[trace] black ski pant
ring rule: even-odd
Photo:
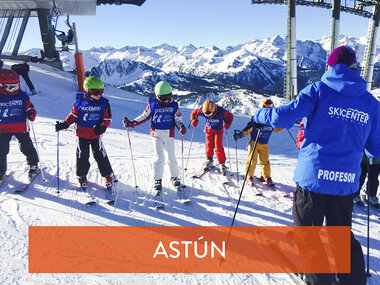
[[[29,133],[1,133],[0,136],[0,174],[6,173],[7,167],[7,156],[9,152],[10,148],[10,141],[13,135],[16,137],[19,143],[19,147],[21,151],[26,157],[27,164],[30,166],[33,165],[37,165],[38,161],[38,156],[35,148],[30,137]]]
[[[35,88],[32,82],[31,81],[31,80],[28,73],[21,73],[20,75],[22,76],[30,90],[31,91],[35,90]]]
[[[366,191],[369,196],[375,196],[377,195],[377,191],[379,184],[379,182],[380,164],[367,165],[366,163],[362,163],[361,166],[361,172],[360,179],[359,192],[366,179],[367,173],[368,173],[368,179],[366,189]],[[371,189],[368,188],[369,183],[370,183],[369,179],[371,179]],[[369,171],[368,171],[368,167],[369,167]],[[359,193],[360,192],[356,193],[359,194]]]
[[[99,139],[94,139],[78,138],[78,143],[76,153],[76,176],[83,176],[87,175],[90,167],[89,158],[89,154],[90,144],[92,150],[93,156],[98,165],[99,171],[103,177],[111,175],[112,169],[108,157],[106,153],[103,145]]]
[[[352,195],[344,196],[339,196],[315,193],[297,186],[294,198],[293,207],[293,217],[295,226],[322,226],[324,219],[326,220],[326,226],[351,226],[353,205]],[[366,276],[363,252],[360,244],[351,232],[351,273],[347,273],[335,274],[341,285],[362,285],[366,284]],[[326,274],[308,273],[306,277],[307,284],[327,285],[332,284],[333,274],[324,273]],[[310,246],[316,250],[324,251],[322,244],[311,244]],[[312,262],[320,263],[326,261],[319,259]],[[333,241],[329,240],[333,249],[334,246]],[[308,241],[301,241],[304,243]]]

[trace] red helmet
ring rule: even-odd
[[[5,94],[13,94],[17,92],[20,88],[20,82],[18,74],[15,71],[7,69],[0,69],[0,93]]]

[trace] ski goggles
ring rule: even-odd
[[[18,90],[20,88],[20,84],[18,83],[3,83],[5,84],[1,84],[1,88],[5,90],[7,91],[5,92],[11,93]]]
[[[89,89],[88,92],[92,95],[96,96],[100,96],[104,93],[104,89]]]
[[[209,117],[213,115],[215,113],[213,111],[207,110],[203,113],[205,113],[205,115]]]
[[[166,94],[168,95],[164,95],[158,96],[158,100],[164,103],[166,103],[170,102],[170,101],[172,98],[172,94]]]

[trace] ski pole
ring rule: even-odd
[[[182,188],[183,188],[187,187],[184,185],[185,178],[184,171],[184,136],[182,133],[182,155],[181,159],[182,163]]]
[[[290,136],[296,145],[296,141],[290,132],[288,128],[287,130]]]
[[[244,188],[247,178],[250,167],[252,162],[257,144],[258,139],[261,131],[261,129],[259,128],[256,136],[255,141],[250,159],[249,164],[246,171],[245,177],[243,183],[238,200],[235,211],[230,227],[227,239],[225,244],[225,248],[227,248],[227,245],[229,241],[231,233],[234,223],[238,209],[241,199]],[[221,267],[222,263],[224,260],[222,259],[220,265]]]
[[[230,168],[230,172],[232,169],[231,161],[230,152],[228,140],[228,134],[227,129],[225,129],[226,133],[226,140],[228,155]],[[231,174],[230,174],[231,176],[233,175]]]
[[[191,138],[190,147],[189,145],[189,150],[187,158],[186,165],[184,169],[187,170],[187,168],[189,160],[190,153],[191,149],[194,136],[195,132],[195,128],[194,126]]]
[[[43,169],[42,164],[40,158],[38,146],[35,133],[33,123],[32,121],[28,120],[33,134],[35,147],[36,147],[37,154],[39,162],[38,163],[41,171],[42,179],[43,182],[47,182],[47,179],[45,178]]]
[[[373,160],[372,158],[368,158],[367,170],[368,176],[367,189],[366,193],[367,205],[367,264],[366,275],[367,277],[371,277],[371,275],[369,272],[369,247],[370,249],[369,240],[369,228],[370,218],[369,220],[370,212],[369,194],[370,188],[371,190],[373,186],[372,183],[372,176],[371,165],[373,165]]]
[[[261,130],[259,127],[255,140],[255,141],[250,159],[249,164],[247,168],[243,183],[240,193],[239,197],[235,211],[232,221],[231,226],[230,225],[231,229],[233,225],[235,220],[238,209],[241,199],[244,188],[247,178],[249,170],[251,166],[254,155],[256,149],[257,143]]]
[[[127,131],[129,143],[131,156],[132,165],[134,176],[135,184],[135,188],[138,188],[137,183],[136,177],[136,173],[134,163],[132,148],[130,137],[129,131],[129,127],[127,127]]]
[[[236,169],[237,185],[239,185],[239,178],[238,163],[238,153],[237,144],[237,140],[235,140],[235,144],[236,160]],[[234,130],[234,135],[236,135],[239,131],[240,130]]]
[[[57,179],[57,195],[61,194],[60,193],[59,182],[60,181],[59,176],[59,131],[57,131],[57,171],[56,175]],[[57,123],[59,122],[58,120]]]

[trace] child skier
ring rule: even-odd
[[[91,145],[93,155],[98,165],[99,170],[101,174],[105,179],[105,183],[108,190],[112,190],[113,180],[111,176],[112,170],[109,160],[101,140],[101,136],[110,124],[112,119],[111,108],[108,100],[102,96],[104,91],[104,85],[102,81],[95,77],[88,77],[84,82],[85,93],[77,93],[76,101],[70,113],[64,121],[55,123],[56,132],[68,128],[72,123],[76,122],[76,133],[78,140],[76,155],[76,173],[81,187],[84,192],[87,188],[87,179],[86,177],[90,167],[89,158],[89,150]]]
[[[195,110],[191,114],[191,123],[195,128],[198,124],[198,117],[201,116],[206,118],[206,124],[205,128],[206,138],[206,146],[205,144],[207,158],[204,164],[203,168],[206,172],[213,164],[214,148],[217,159],[219,163],[220,170],[223,175],[226,175],[226,168],[225,164],[226,158],[223,146],[223,128],[229,129],[231,124],[233,120],[233,114],[223,108],[216,105],[213,101],[208,100],[204,102],[203,106]]]
[[[153,139],[153,145],[155,153],[154,168],[153,166],[154,189],[161,192],[162,186],[162,180],[165,160],[164,151],[167,153],[172,183],[177,190],[180,189],[180,181],[178,177],[179,172],[174,149],[174,132],[176,125],[182,135],[186,134],[186,128],[183,123],[181,113],[178,106],[178,103],[173,100],[172,95],[172,88],[168,82],[160,81],[155,86],[155,92],[156,98],[150,98],[146,108],[142,114],[131,121],[126,116],[123,122],[124,126],[127,127],[133,128],[151,119],[151,135]]]
[[[271,178],[271,171],[269,157],[268,141],[273,131],[277,133],[283,130],[280,127],[275,129],[270,126],[265,126],[263,125],[260,129],[260,133],[251,165],[248,171],[248,180],[253,186],[254,182],[254,175],[255,169],[257,162],[257,157],[259,157],[259,161],[261,168],[262,173],[260,179],[262,182],[266,182],[270,186],[275,186]],[[251,120],[244,129],[240,132],[235,133],[233,137],[236,140],[248,135],[251,134],[250,139],[250,145],[248,157],[246,163],[246,174],[248,168],[258,130],[255,126],[255,124],[252,119]],[[269,99],[263,99],[260,103],[260,108],[269,108],[273,107],[273,100]]]
[[[37,165],[39,160],[36,150],[32,143],[26,123],[26,118],[33,122],[36,117],[36,111],[34,107],[26,93],[20,89],[20,82],[18,74],[14,71],[6,69],[0,69],[0,180],[4,180],[7,168],[7,156],[9,152],[9,146],[12,136],[15,136],[19,142],[19,147],[21,151],[26,157],[27,163],[30,167],[28,173],[29,180],[32,180],[40,171]]]

